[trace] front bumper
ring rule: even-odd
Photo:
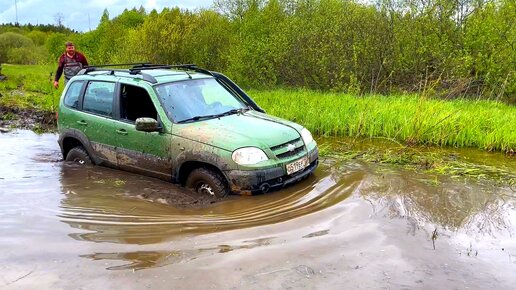
[[[266,169],[246,171],[240,170],[232,170],[226,172],[229,182],[232,193],[233,192],[245,195],[249,195],[259,193],[264,193],[272,190],[276,190],[297,182],[309,176],[318,167],[318,150],[316,149],[309,153],[309,160],[310,164],[302,170],[291,175],[285,175],[284,167],[278,167]]]

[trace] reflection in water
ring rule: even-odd
[[[127,269],[136,270],[140,270],[148,268],[160,267],[172,264],[183,263],[206,256],[212,255],[217,253],[221,254],[231,252],[235,250],[246,249],[250,249],[258,247],[270,245],[273,238],[264,238],[248,241],[244,241],[242,245],[233,246],[227,245],[219,245],[215,247],[195,249],[166,251],[146,251],[126,252],[104,253],[98,253],[85,255],[81,255],[81,257],[88,258],[92,260],[103,260],[126,261],[129,263],[108,267],[107,270],[122,270]]]
[[[192,259],[186,256],[186,253],[180,251],[162,252],[154,252],[136,251],[138,252],[119,253],[121,252],[113,253],[98,253],[87,255],[83,255],[80,257],[88,258],[94,260],[105,260],[124,261],[128,261],[129,263],[116,266],[111,266],[106,269],[111,270],[123,270],[128,269],[139,270],[143,269],[163,266],[183,262]]]
[[[438,184],[429,183],[426,176],[412,172],[406,172],[402,170],[394,172],[384,172],[369,175],[363,180],[358,188],[361,197],[370,202],[374,215],[383,215],[393,218],[406,218],[409,224],[413,227],[412,232],[420,225],[430,223],[451,231],[464,231],[471,234],[488,235],[495,236],[502,232],[512,234],[514,228],[510,216],[516,208],[515,198],[508,194],[509,188],[499,187],[489,182],[456,181],[444,176],[440,176]]]
[[[87,169],[75,166],[64,165],[61,174],[62,189],[65,194],[61,202],[62,211],[59,215],[62,221],[77,229],[81,229],[81,232],[70,234],[74,239],[98,242],[107,242],[133,244],[147,244],[170,240],[177,236],[210,233],[276,223],[321,210],[340,202],[350,195],[362,177],[361,173],[356,172],[336,181],[332,176],[320,177],[320,171],[303,182],[281,191],[259,196],[247,197],[241,196],[200,208],[179,208],[154,202],[143,201],[135,198],[147,189],[180,196],[185,196],[179,194],[183,189],[172,184],[149,178],[97,167]]]

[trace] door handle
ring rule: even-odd
[[[128,132],[124,129],[120,129],[116,130],[116,134],[117,133],[121,135],[128,135]]]
[[[81,121],[76,121],[77,124],[82,125],[87,125],[87,122],[83,120],[79,120]]]

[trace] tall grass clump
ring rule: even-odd
[[[386,96],[375,95],[360,97],[356,97],[346,94],[316,92],[309,90],[288,90],[281,89],[269,91],[249,91],[250,95],[269,113],[300,123],[319,136],[340,136],[370,138],[387,138],[409,144],[417,144],[462,147],[475,147],[490,151],[498,150],[510,153],[516,152],[516,107],[493,101],[451,100],[439,100],[414,95]]]

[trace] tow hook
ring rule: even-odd
[[[263,183],[260,187],[260,188],[263,193],[267,193],[269,191],[270,187],[271,186],[267,183]]]

